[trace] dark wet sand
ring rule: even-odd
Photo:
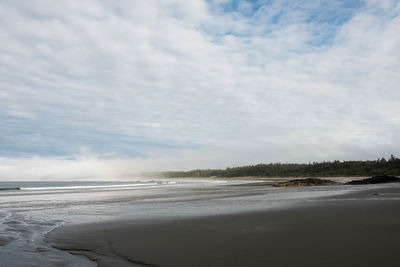
[[[145,266],[133,264],[134,262],[163,267],[172,266],[178,267],[203,266],[211,267],[258,266],[389,266],[400,266],[400,188],[387,188],[359,192],[346,195],[325,198],[321,201],[306,202],[288,208],[246,213],[169,221],[119,221],[62,227],[50,234],[48,240],[56,246],[80,254],[85,254],[98,262],[100,266]]]

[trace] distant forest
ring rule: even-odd
[[[170,178],[176,178],[191,177],[195,178],[218,177],[222,178],[251,176],[262,177],[294,177],[317,176],[324,177],[347,176],[355,176],[388,175],[400,175],[400,159],[392,155],[389,159],[382,158],[377,160],[359,161],[340,161],[336,160],[332,162],[315,162],[306,164],[284,163],[276,163],[262,164],[228,168],[224,170],[218,169],[209,169],[185,171],[174,171],[161,173],[163,177]]]

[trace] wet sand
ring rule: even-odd
[[[131,220],[115,221],[78,225],[72,225],[60,228],[48,235],[48,241],[57,247],[81,255],[85,255],[98,262],[99,266],[173,266],[177,267],[204,266],[232,267],[237,266],[400,266],[400,187],[367,190],[339,196],[326,197],[317,201],[309,201],[284,208],[254,212],[170,220]]]

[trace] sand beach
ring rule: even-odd
[[[289,205],[248,212],[242,210],[225,214],[216,214],[200,216],[185,216],[181,218],[153,219],[119,219],[81,224],[73,224],[58,228],[47,235],[47,241],[57,248],[79,255],[84,255],[97,262],[98,266],[186,266],[216,266],[220,267],[247,266],[400,266],[399,242],[400,238],[400,188],[397,184],[371,187],[360,186],[350,193],[297,201]],[[243,190],[251,189],[243,185]]]

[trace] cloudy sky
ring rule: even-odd
[[[326,160],[374,159],[400,153],[400,0],[318,0],[234,1],[226,0],[136,0],[104,1],[0,0],[0,178],[66,176],[110,176],[145,170],[216,168],[266,162],[304,162]]]

